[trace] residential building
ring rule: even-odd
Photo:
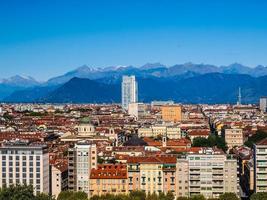
[[[68,189],[68,164],[67,160],[59,160],[55,162],[57,163],[51,165],[51,177],[50,188],[51,194],[57,198],[60,192]]]
[[[90,196],[97,195],[99,196],[112,193],[113,194],[127,194],[128,190],[127,177],[127,165],[123,164],[99,164],[97,168],[98,169],[93,169],[91,170],[90,181]]]
[[[260,100],[260,110],[263,112],[267,112],[267,97],[261,97]]]
[[[96,144],[91,143],[88,141],[81,141],[77,143],[71,148],[69,148],[68,155],[68,178],[69,190],[76,191],[83,191],[90,195],[89,190],[90,192],[90,182],[89,184],[90,179],[90,175],[91,169],[96,168],[97,166],[97,151]]]
[[[267,139],[264,139],[254,144],[254,167],[254,192],[258,193],[259,192],[267,192]]]
[[[221,150],[208,148],[203,148],[198,152],[188,153],[187,157],[189,168],[189,196],[192,196],[201,194],[208,198],[217,198],[221,194],[229,192],[238,194],[237,163],[236,159],[228,159],[227,156]]]
[[[143,103],[129,103],[128,108],[128,113],[129,115],[134,117],[138,120],[141,117],[145,115],[146,105]]]
[[[31,143],[25,140],[15,140],[4,142],[0,148],[0,175],[1,173],[0,182],[0,187],[9,187],[10,185],[23,184],[32,185],[34,189],[35,194],[40,193],[44,193],[49,194],[49,159],[48,150],[46,145]]]
[[[225,139],[225,143],[226,142],[229,148],[230,149],[236,146],[242,146],[244,143],[243,132],[241,128],[226,128],[222,130],[222,135]]]
[[[151,194],[154,193],[158,194],[161,192],[168,193],[166,192],[171,191],[175,196],[176,168],[176,157],[168,156],[153,156],[151,157],[129,157],[127,161],[128,175],[128,188],[129,192],[135,190],[141,190]]]
[[[128,110],[128,107],[130,103],[134,103],[138,102],[138,85],[135,76],[123,76],[122,81],[122,88],[121,86],[122,94],[122,107],[126,110]]]
[[[157,125],[156,125],[152,125],[154,126],[146,127],[142,127],[138,129],[138,133],[139,137],[154,137],[154,138],[159,136],[168,135],[166,136],[170,139],[180,139],[181,137],[181,131],[180,127],[176,126]]]
[[[177,122],[181,121],[182,117],[182,109],[180,105],[165,105],[161,107],[162,115],[162,120],[165,121]]]
[[[188,184],[189,178],[189,168],[188,164],[189,164],[186,158],[180,158],[177,160],[176,169],[176,197],[188,197],[189,195],[189,182]]]

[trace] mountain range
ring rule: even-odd
[[[93,68],[85,65],[59,76],[51,78],[46,83],[41,83],[30,77],[15,76],[8,79],[2,79],[0,82],[0,99],[5,102],[42,102],[65,103],[71,102],[76,103],[99,103],[120,102],[120,84],[122,75],[136,75],[139,87],[139,97],[140,101],[147,102],[154,100],[173,100],[178,102],[191,103],[236,103],[238,87],[242,87],[242,94],[244,102],[249,103],[253,103],[257,102],[259,97],[267,94],[267,67],[259,66],[252,68],[237,63],[227,66],[222,66],[218,67],[213,65],[187,63],[168,67],[159,63],[149,64],[140,67],[128,66],[120,66],[101,68]]]

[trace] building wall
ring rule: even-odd
[[[254,145],[254,192],[267,192],[267,145]]]
[[[75,191],[83,191],[89,195],[90,185],[89,180],[90,182],[90,172],[92,168],[96,168],[97,166],[97,151],[96,146],[95,144],[79,143],[75,145],[73,149],[72,147],[69,151],[69,189]]]
[[[128,192],[128,187],[127,178],[125,179],[117,179],[107,178],[103,179],[99,178],[100,179],[90,179],[90,191],[91,196],[95,195],[102,196],[100,195],[111,194],[117,195],[120,194],[127,194]]]
[[[66,190],[68,187],[68,175],[67,171],[64,171],[62,172],[57,168],[53,166],[51,168],[51,194],[57,198],[57,197],[61,191]]]
[[[0,182],[0,187],[6,186],[8,187],[15,184],[22,184],[33,185],[35,193],[49,193],[49,159],[47,149],[41,146],[40,147],[16,146],[7,146],[0,148],[0,175],[1,173]]]
[[[188,184],[189,172],[189,168],[188,161],[185,159],[179,159],[177,160],[176,175],[177,173],[176,178],[176,196],[179,197],[188,197],[189,193],[188,194],[189,189],[188,191],[189,182]]]
[[[133,103],[138,102],[138,87],[137,82],[135,78],[135,76],[123,76],[122,87],[122,107],[126,110],[128,110],[128,107],[129,103]]]
[[[244,144],[243,133],[242,129],[236,128],[233,128],[229,129],[225,129],[223,135],[227,144],[229,148],[233,148],[235,146],[242,146]]]
[[[177,105],[166,105],[161,107],[162,111],[162,118],[164,121],[168,121],[177,122],[181,121],[182,117],[182,111],[181,106]]]

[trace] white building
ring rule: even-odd
[[[24,141],[15,140],[15,141],[4,142],[0,149],[0,186],[1,188],[5,186],[8,187],[11,185],[22,184],[32,185],[35,193],[49,193],[49,158],[47,146],[38,144],[31,143]]]
[[[189,153],[187,156],[189,171],[188,169],[189,177],[188,185],[189,184],[188,190],[189,196],[192,196],[201,194],[208,198],[218,198],[220,194],[227,193],[233,193],[238,194],[238,189],[237,166],[237,159],[227,158],[227,155],[222,152],[221,150],[217,150],[209,148],[202,148],[202,150],[197,153]]]
[[[254,168],[254,192],[267,192],[267,139],[263,139],[263,140],[255,144],[254,145]]]
[[[128,106],[131,102],[132,103],[138,102],[138,87],[137,82],[135,78],[135,76],[123,76],[121,89],[122,91],[122,107],[126,110],[128,110]]]
[[[128,114],[136,118],[137,120],[140,117],[145,115],[146,105],[143,103],[130,103],[128,106]]]
[[[260,110],[263,112],[267,112],[267,97],[261,97],[260,100]]]
[[[90,178],[90,173],[92,168],[97,168],[97,151],[96,144],[91,144],[90,142],[86,141],[82,141],[77,143],[74,147],[69,149],[68,156],[69,162],[68,173],[69,179],[68,177],[69,185],[69,190],[78,191],[82,191],[88,194],[89,197],[90,191],[89,184]]]

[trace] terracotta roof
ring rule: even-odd
[[[172,163],[176,163],[176,157],[172,156],[156,156],[152,157],[129,157],[127,160],[128,163],[156,163],[163,164]]]
[[[127,166],[123,164],[101,164],[99,165],[98,165],[97,169],[93,169],[91,170],[90,179],[127,179]]]

